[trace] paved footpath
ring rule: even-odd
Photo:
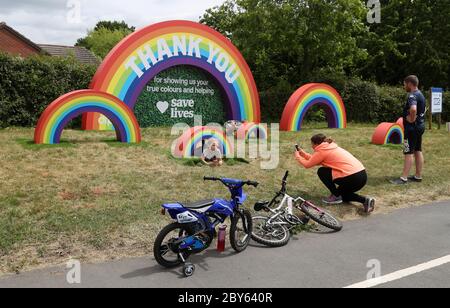
[[[338,233],[325,234],[315,233],[303,233],[295,236],[287,246],[282,248],[266,248],[253,244],[242,254],[234,254],[230,249],[220,255],[212,248],[201,255],[193,257],[192,261],[197,267],[195,275],[190,278],[184,278],[179,269],[171,270],[162,269],[151,257],[129,259],[101,264],[81,264],[81,285],[68,285],[66,278],[66,268],[51,268],[0,278],[0,287],[177,287],[181,288],[224,287],[339,287],[450,287],[450,202],[442,202],[423,206],[400,210],[388,215],[377,215],[345,223],[344,230]],[[381,276],[376,280],[367,281],[368,271],[376,271],[379,267]]]

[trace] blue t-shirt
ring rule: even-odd
[[[426,100],[424,96],[421,91],[417,90],[408,94],[407,102],[406,103],[404,107],[403,114],[403,119],[406,126],[409,123],[406,119],[409,114],[411,106],[417,106],[417,118],[415,124],[415,125],[420,126],[426,125],[425,124],[426,101]]]

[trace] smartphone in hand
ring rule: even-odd
[[[301,150],[298,144],[296,144],[295,147],[296,151],[298,152],[302,151]]]

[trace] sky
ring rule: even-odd
[[[135,26],[137,29],[157,22],[177,19],[198,21],[200,16],[209,8],[222,4],[225,0],[127,0],[123,1],[103,0],[0,0],[0,22],[4,22],[34,42],[40,44],[74,45],[77,39],[85,36],[88,29],[92,29],[99,20],[123,20],[131,26]]]

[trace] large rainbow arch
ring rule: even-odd
[[[50,104],[42,114],[37,124],[35,132],[34,140],[36,144],[55,144],[59,143],[62,132],[65,127],[71,120],[84,113],[89,112],[97,112],[106,116],[113,124],[116,131],[117,139],[122,142],[129,143],[139,143],[141,139],[140,130],[137,120],[134,115],[133,111],[116,97],[108,94],[92,90],[79,90],[63,95]]]
[[[151,25],[131,34],[120,42],[107,56],[96,73],[91,83],[90,88],[114,95],[121,100],[132,109],[145,85],[159,73],[171,67],[182,65],[188,65],[200,68],[210,73],[223,90],[229,119],[260,123],[260,113],[259,96],[253,76],[244,58],[235,46],[223,35],[207,26],[192,21],[169,21]],[[99,129],[98,116],[91,113],[85,116],[83,129]]]
[[[280,125],[281,130],[286,131],[297,131],[301,130],[302,123],[307,112],[313,105],[320,105],[324,107],[328,122],[328,126],[331,128],[347,128],[347,118],[345,106],[341,97],[337,91],[332,87],[328,85],[319,83],[311,83],[303,86],[294,93],[289,100],[284,110]]]

